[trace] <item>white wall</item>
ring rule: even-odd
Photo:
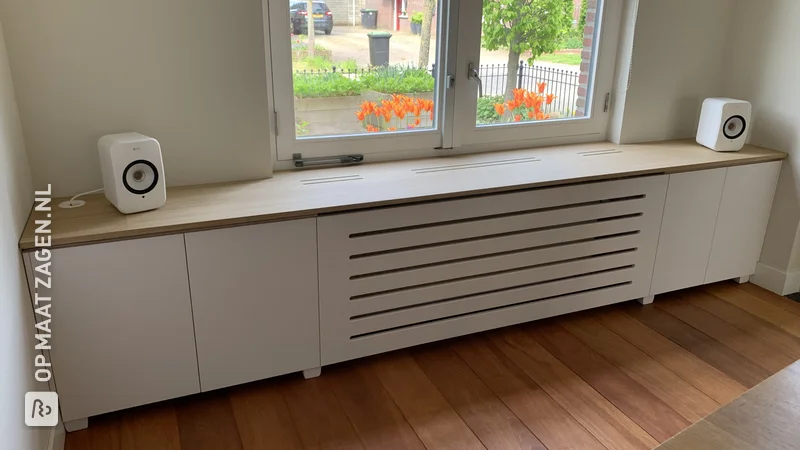
[[[796,20],[800,15],[800,3],[796,0],[738,0],[732,19],[730,37],[726,52],[723,83],[726,95],[751,101],[754,108],[751,135],[751,143],[787,152],[791,155],[783,167],[762,254],[760,269],[763,273],[757,274],[755,281],[759,283],[759,275],[765,283],[771,268],[795,279],[785,290],[795,292],[800,289],[800,238],[798,227],[800,223],[800,189],[800,86],[800,55],[796,49],[800,39],[800,28]]]
[[[35,184],[52,183],[57,196],[71,194],[102,187],[96,144],[98,138],[104,134],[134,130],[157,138],[162,144],[168,185],[179,185],[259,178],[271,175],[264,37],[261,0],[80,0],[36,1],[0,0],[0,16],[5,24],[7,45]]]
[[[33,359],[34,339],[32,310],[18,247],[18,241],[32,205],[33,189],[8,63],[5,44],[2,38],[2,27],[0,24],[0,193],[0,285],[0,440],[4,449],[39,450],[47,448],[50,430],[27,428],[24,423],[23,407],[24,393],[31,390],[45,390],[46,386],[37,385],[33,377]]]
[[[629,89],[625,96],[616,96],[623,104],[614,106],[620,115],[619,106],[624,106],[621,119],[616,116],[612,122],[611,137],[619,142],[630,143],[693,137],[696,131],[702,101],[707,97],[720,95],[722,91],[720,80],[723,67],[725,41],[729,25],[729,15],[736,0],[638,0],[638,17],[634,39]]]

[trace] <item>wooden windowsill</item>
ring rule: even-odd
[[[86,206],[70,210],[57,208],[62,198],[52,201],[52,247],[58,247],[256,223],[316,216],[320,214],[425,201],[644,175],[682,172],[782,160],[787,154],[748,145],[741,152],[727,153],[714,152],[689,141],[669,141],[645,144],[619,145],[606,142],[391,162],[313,170],[279,172],[271,179],[220,184],[168,188],[167,204],[158,210],[132,215],[121,215],[102,195],[86,196]],[[46,218],[43,213],[33,213],[30,218],[19,244],[22,251],[34,248],[34,220]]]

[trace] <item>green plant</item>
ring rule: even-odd
[[[581,30],[581,33],[573,32],[565,35],[559,40],[558,45],[558,50],[569,49],[581,49],[583,46],[583,34]]]
[[[412,93],[433,92],[436,82],[428,70],[419,68],[399,66],[389,66],[375,69],[361,76],[361,81],[366,89],[389,94],[401,94]]]
[[[308,127],[309,123],[308,122],[304,120],[300,120],[299,122],[296,122],[296,136],[304,136],[308,134]]]
[[[339,69],[343,71],[349,72],[353,72],[357,70],[358,66],[357,61],[353,58],[348,58],[347,60],[336,63],[335,66]]]
[[[338,72],[336,73],[313,74],[295,73],[293,77],[294,96],[298,98],[310,98],[333,97],[360,95],[362,87],[361,81],[347,77]]]
[[[424,17],[424,13],[420,11],[417,11],[412,14],[410,18],[411,22],[412,23],[421,25],[423,22]]]
[[[306,57],[301,61],[305,66],[306,69],[311,70],[328,70],[332,69],[333,65],[332,61],[322,56]]]
[[[308,58],[308,47],[306,43],[302,43],[298,40],[292,44],[292,62],[299,62],[307,58]],[[332,51],[320,45],[314,45],[315,57],[320,57],[328,60],[332,60]]]
[[[491,124],[500,122],[500,117],[496,114],[495,104],[503,103],[504,99],[502,95],[492,96],[480,97],[477,102],[477,124]]]

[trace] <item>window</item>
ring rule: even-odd
[[[318,0],[290,3],[271,0],[268,11],[273,100],[276,112],[277,160],[288,161],[297,153],[307,157],[360,153],[367,155],[385,154],[422,155],[532,146],[538,142],[604,140],[608,117],[605,98],[612,86],[622,0],[407,0],[364,0],[360,23],[351,27],[334,19],[353,12],[335,10],[337,3]],[[423,14],[423,25],[415,30],[390,31],[398,27],[397,11],[404,7]],[[308,4],[313,4],[312,18],[306,13]]]

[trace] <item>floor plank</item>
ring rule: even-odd
[[[800,339],[784,330],[721,299],[706,292],[696,290],[688,297],[693,304],[745,331],[773,349],[781,352],[793,360],[800,360]]]
[[[243,450],[232,409],[228,397],[221,391],[181,399],[177,402],[176,407],[182,450]]]
[[[120,435],[120,450],[149,450],[153,449],[166,450],[181,450],[181,442],[177,414],[174,406],[170,403],[162,403],[155,405],[134,409],[121,420]]]
[[[659,443],[634,422],[543,348],[530,336],[519,328],[502,330],[491,334],[492,341],[524,372],[563,407],[597,439],[610,450],[621,449],[651,449]]]
[[[705,287],[704,289],[711,294],[734,305],[783,329],[796,337],[800,337],[800,320],[794,315],[781,308],[768,303],[732,284],[724,283]]]
[[[602,450],[606,448],[595,438],[574,418],[502,353],[495,345],[483,337],[477,336],[463,339],[453,344],[454,348],[459,355],[481,379],[534,434],[549,450],[581,449],[586,450]]]
[[[553,321],[547,321],[528,328],[528,331],[540,345],[557,358],[652,436],[661,443],[688,427],[691,423],[685,419],[641,385],[636,382],[603,357]]]
[[[383,386],[400,409],[408,422],[428,449],[457,450],[477,450],[485,448],[419,367],[413,358],[403,351],[374,358],[371,365]]]
[[[120,437],[120,420],[117,415],[109,415],[90,419],[88,429],[68,433],[65,445],[65,450],[117,450],[121,448]]]
[[[765,369],[769,371],[769,375],[776,373],[794,362],[794,360],[779,352],[775,351],[759,341],[748,337],[745,332],[708,312],[688,302],[688,295],[677,294],[671,298],[656,302],[656,307],[668,313],[721,343]]]
[[[344,366],[330,369],[327,375],[331,377],[335,394],[366,449],[397,449],[424,450],[424,446],[368,365],[361,361]]]
[[[633,317],[686,349],[746,387],[751,388],[767,378],[771,373],[712,338],[671,315],[660,310],[653,305],[643,306],[633,304],[624,306],[624,311]]]
[[[752,283],[746,283],[741,285],[736,285],[734,286],[760,299],[765,302],[778,307],[786,311],[790,312],[796,316],[800,317],[800,303],[794,301],[785,297],[772,292]]]
[[[598,321],[666,367],[722,405],[731,401],[745,392],[746,388],[720,371],[709,365],[696,356],[642,323],[616,309],[606,309],[591,313]]]
[[[530,431],[491,391],[469,368],[454,351],[445,347],[436,346],[417,349],[412,352],[416,361],[428,377],[481,441],[489,450],[512,449],[535,449],[546,450],[546,448]]]
[[[284,398],[298,433],[306,450],[348,450],[363,449],[364,447],[332,390],[330,377],[324,371],[322,376],[308,380],[296,379],[287,383],[283,392]]]
[[[720,405],[715,401],[636,347],[625,340],[591,317],[582,316],[562,319],[558,322],[570,332],[607,359],[615,364],[629,376],[643,386],[685,418],[693,423],[698,421],[715,411]]]
[[[276,449],[297,450],[303,450],[302,443],[293,423],[287,406],[281,393],[284,383],[280,382],[273,383],[267,382],[255,383],[233,389],[229,395],[232,408],[242,442],[244,450]]]

